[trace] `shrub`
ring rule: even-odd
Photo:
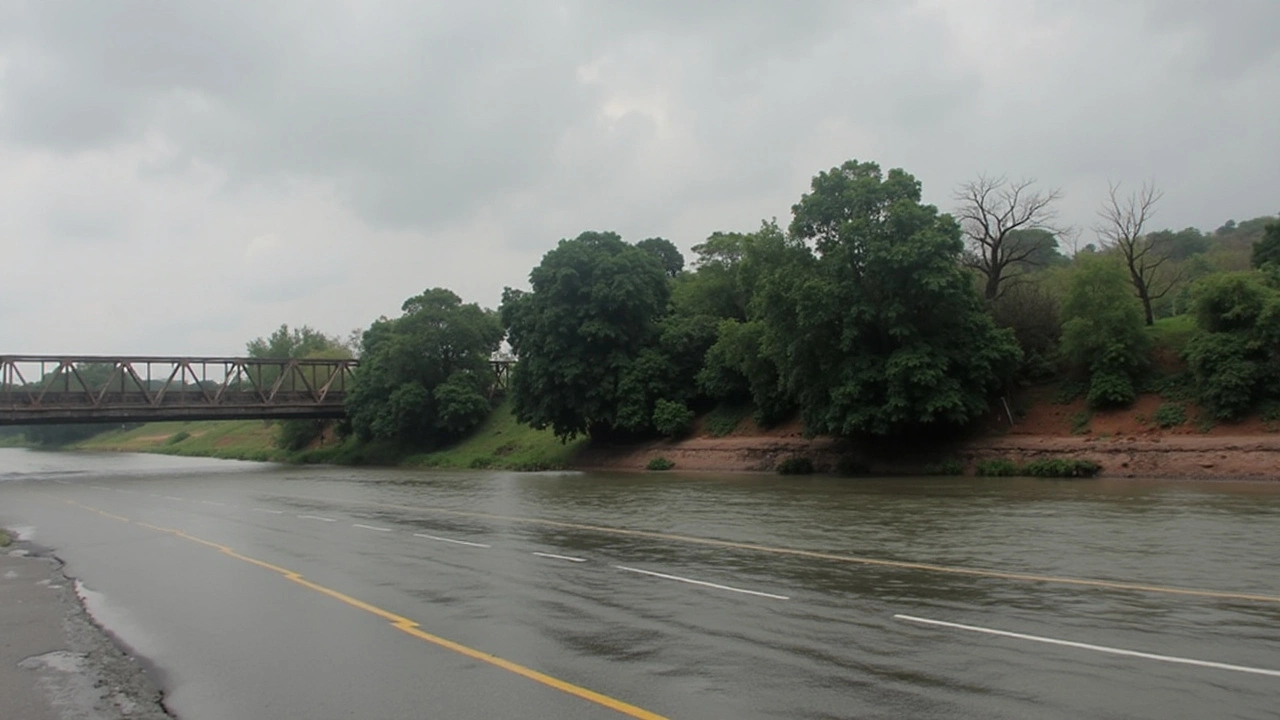
[[[1193,375],[1201,404],[1210,410],[1217,419],[1230,420],[1240,417],[1251,408],[1260,379],[1260,366],[1252,358],[1254,345],[1242,334],[1212,332],[1199,335],[1190,341],[1185,351],[1185,358]]]
[[[324,420],[288,420],[281,422],[275,443],[278,448],[291,451],[303,450],[321,437],[324,429]]]
[[[650,460],[647,465],[647,470],[652,471],[664,471],[672,469],[675,465],[675,463],[663,457],[655,457]]]
[[[963,462],[953,459],[949,459],[938,463],[930,464],[925,466],[924,471],[925,475],[944,476],[957,476],[964,475],[965,471],[965,466]]]
[[[1092,417],[1092,413],[1086,410],[1074,414],[1071,419],[1071,433],[1077,435],[1088,432]]]
[[[1090,376],[1088,400],[1091,407],[1125,406],[1136,397],[1134,382],[1146,365],[1150,339],[1146,331],[1141,306],[1133,295],[1129,279],[1122,266],[1111,258],[1086,256],[1082,258],[1073,274],[1063,309],[1064,324],[1061,345],[1063,354],[1077,369],[1089,371]]]
[[[496,463],[496,458],[492,456],[480,456],[472,459],[468,465],[470,469],[487,469],[493,467]]]
[[[662,435],[673,438],[687,435],[692,428],[695,413],[682,403],[661,399],[656,401],[652,417],[654,428]]]
[[[169,446],[175,445],[184,441],[191,437],[190,433],[186,431],[180,431],[167,438],[165,444]]]
[[[1186,415],[1184,406],[1180,404],[1170,404],[1166,403],[1159,406],[1155,412],[1153,417],[1154,421],[1158,427],[1166,429],[1181,425],[1186,422]]]
[[[9,535],[4,531],[0,529],[0,548],[8,547],[11,543],[11,539]]]
[[[1019,469],[1017,464],[1011,460],[1003,458],[978,461],[975,466],[975,471],[976,475],[984,477],[1010,477],[1019,475]]]
[[[1110,367],[1104,367],[1091,376],[1086,401],[1091,408],[1127,407],[1133,403],[1137,395],[1132,379],[1128,374],[1116,370]]]
[[[809,458],[802,456],[794,456],[785,459],[778,463],[776,468],[778,473],[784,475],[805,475],[814,473],[815,469],[813,463]]]
[[[1053,478],[1083,478],[1096,476],[1102,469],[1099,464],[1088,460],[1070,459],[1041,459],[1026,463],[1021,470],[1021,474],[1032,477]]]
[[[1050,378],[1055,372],[1059,341],[1062,329],[1057,302],[1050,293],[1038,285],[1026,283],[1013,285],[991,304],[991,314],[998,326],[1011,329],[1023,353],[1018,372],[1020,377],[1028,379]]]

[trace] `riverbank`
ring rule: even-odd
[[[994,417],[984,432],[971,440],[890,453],[831,438],[806,438],[798,421],[768,429],[756,428],[748,419],[715,437],[703,419],[689,438],[618,445],[591,444],[582,439],[563,444],[549,431],[539,431],[517,423],[505,404],[498,407],[474,435],[448,448],[428,453],[407,453],[388,446],[337,440],[329,434],[305,450],[289,451],[276,447],[277,425],[260,421],[153,423],[125,431],[113,431],[73,445],[74,449],[156,453],[276,462],[406,466],[457,469],[545,470],[562,468],[643,471],[656,459],[665,460],[681,471],[772,472],[787,458],[805,458],[820,472],[843,474],[915,475],[962,469],[971,475],[982,461],[1003,459],[1020,464],[1041,459],[1084,460],[1100,464],[1103,477],[1274,478],[1280,465],[1280,424],[1256,418],[1233,424],[1206,423],[1195,408],[1149,395],[1125,410],[1089,413],[1080,401],[1056,403],[1046,396],[1029,396],[1011,426],[1006,418]],[[1183,421],[1161,428],[1155,418],[1179,414]]]
[[[126,430],[110,431],[71,445],[68,449],[109,452],[135,452],[296,464],[383,465],[449,469],[495,469],[525,471],[567,468],[574,465],[576,456],[586,445],[585,438],[563,444],[550,430],[536,430],[517,422],[506,402],[497,407],[476,431],[459,443],[430,452],[406,451],[384,443],[359,443],[354,438],[338,439],[330,430],[309,447],[299,450],[287,450],[277,447],[279,424],[259,420],[150,423]]]

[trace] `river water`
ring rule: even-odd
[[[299,467],[133,455],[63,454],[0,449],[0,522],[32,528],[37,541],[75,553],[75,534],[34,498],[44,492],[117,513],[162,521],[327,577],[424,622],[434,618],[491,653],[508,651],[598,683],[638,704],[674,717],[1280,717],[1280,482],[784,477],[768,475],[433,472],[411,470]],[[343,545],[327,559],[314,554],[307,517],[332,522],[324,541]],[[405,546],[402,537],[460,539],[471,546]],[[430,561],[433,587],[406,578],[406,566]]]

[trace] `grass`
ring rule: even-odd
[[[1188,343],[1198,331],[1194,319],[1190,314],[1158,319],[1153,325],[1147,328],[1148,335],[1151,339],[1155,349],[1164,349],[1179,356]]]
[[[126,431],[110,431],[74,444],[74,449],[132,452],[149,452],[185,456],[192,456],[261,461],[294,462],[299,455],[274,447],[278,426],[259,420],[208,421],[148,423]]]
[[[588,443],[585,437],[562,443],[551,430],[537,430],[518,422],[512,413],[509,402],[505,402],[494,410],[482,425],[472,435],[453,446],[437,451],[410,456],[403,461],[405,465],[449,469],[476,469],[537,470],[558,469],[568,467],[576,455]]]
[[[704,419],[704,427],[707,433],[714,437],[725,437],[737,429],[744,419],[751,415],[753,408],[749,405],[732,405],[721,403],[709,412]]]
[[[21,433],[14,434],[0,435],[0,448],[12,448],[27,447],[29,444]]]

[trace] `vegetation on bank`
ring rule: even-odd
[[[0,548],[8,547],[11,543],[11,539],[6,530],[0,529]]]
[[[362,363],[347,396],[349,420],[332,426],[306,421],[227,427],[221,423],[114,431],[81,447],[121,443],[128,449],[300,462],[407,463],[432,467],[537,469],[568,465],[585,439],[615,441],[679,438],[699,427],[712,436],[731,433],[749,412],[758,427],[800,417],[806,433],[888,444],[929,443],[971,432],[998,412],[1012,420],[1020,389],[1052,382],[1061,386],[1063,401],[1085,398],[1073,429],[1086,434],[1095,411],[1129,407],[1144,393],[1159,393],[1166,404],[1153,412],[1152,424],[1166,429],[1192,422],[1202,429],[1256,412],[1280,421],[1280,225],[1271,216],[1226,223],[1215,231],[1151,229],[1161,193],[1150,184],[1128,193],[1113,184],[1100,205],[1095,243],[1075,247],[1076,233],[1055,223],[1060,191],[984,175],[957,188],[950,214],[922,201],[922,184],[906,171],[852,160],[817,174],[792,209],[791,222],[764,221],[755,232],[715,232],[694,247],[690,267],[673,242],[657,237],[630,243],[611,231],[589,231],[559,242],[529,274],[529,289],[506,289],[497,311],[466,303],[446,288],[431,288],[406,300],[396,318],[381,317],[359,336],[343,341],[306,328],[280,330],[248,344],[250,356],[280,358],[359,354]],[[516,359],[508,387],[500,387],[489,363],[505,341]],[[52,445],[72,431],[50,428],[29,433],[27,440]],[[1087,466],[1036,466],[1035,473],[1087,473]]]

